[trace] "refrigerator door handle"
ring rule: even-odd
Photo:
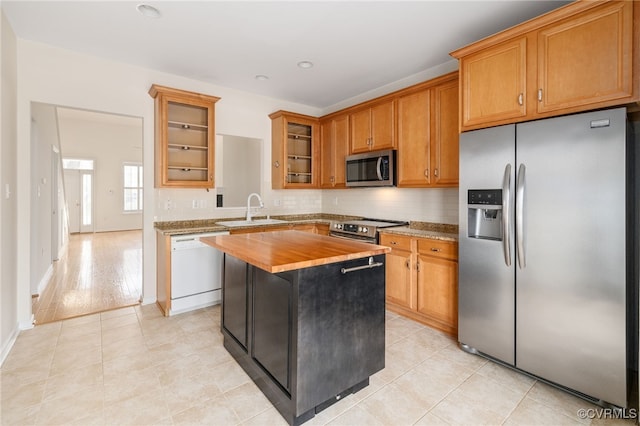
[[[524,203],[525,177],[526,167],[522,163],[519,167],[517,177],[515,213],[516,229],[516,240],[518,264],[521,270],[526,267],[526,262],[524,250],[524,219],[523,215]]]
[[[502,191],[503,195],[502,200],[502,223],[503,227],[502,231],[503,237],[503,248],[505,264],[511,267],[510,226],[510,206],[511,202],[510,198],[511,170],[511,164],[507,164],[505,167]]]

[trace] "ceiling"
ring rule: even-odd
[[[140,66],[222,86],[324,109],[361,94],[414,76],[451,61],[450,51],[566,4],[566,1],[321,1],[258,1],[148,1],[162,13],[160,18],[145,17],[135,8],[142,1],[19,1],[3,0],[0,4],[18,38],[44,43],[90,55]],[[299,61],[310,61],[315,65],[307,70],[296,66]],[[256,80],[255,75],[269,76],[267,80]]]

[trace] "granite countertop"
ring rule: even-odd
[[[357,241],[340,239],[301,231],[288,230],[281,231],[214,236],[202,238],[201,241],[257,267],[271,273],[276,273],[373,256],[389,252],[391,248]]]
[[[180,235],[226,231],[231,228],[216,223],[221,222],[235,220],[243,220],[244,216],[235,218],[223,218],[192,220],[175,221],[155,222],[153,227],[164,235]],[[260,224],[234,227],[233,229],[244,229],[258,226],[267,228],[272,227],[280,227],[288,225],[311,223],[328,223],[332,220],[346,220],[359,219],[359,217],[327,214],[308,214],[304,215],[285,215],[271,216],[272,219],[278,219],[286,221],[288,223],[264,224]],[[266,216],[255,216],[254,219],[264,219]]]
[[[216,223],[220,222],[245,219],[240,217],[234,218],[224,218],[192,220],[157,222],[153,226],[164,235],[181,235],[227,231],[231,229],[244,229],[259,226],[266,229],[282,227],[288,225],[311,223],[328,223],[332,220],[357,220],[363,218],[356,216],[348,216],[328,214],[303,214],[301,215],[285,215],[271,216],[271,218],[287,221],[286,223],[264,224],[259,224],[243,226],[237,226],[230,228]],[[395,234],[449,241],[458,241],[458,225],[411,221],[408,226],[393,227],[380,229],[381,233]],[[263,219],[265,216],[255,216],[254,219]]]
[[[408,226],[393,227],[381,229],[380,232],[389,234],[404,235],[414,237],[428,238],[440,240],[458,242],[458,225],[432,223],[428,222],[419,222],[411,221]]]

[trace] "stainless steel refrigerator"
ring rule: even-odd
[[[627,130],[627,112],[625,107],[537,121],[501,126],[464,133],[460,136],[459,239],[459,340],[461,348],[492,358],[596,401],[627,407],[629,400],[629,373],[635,368],[637,349],[636,288],[634,242],[636,216],[635,211],[633,142]]]

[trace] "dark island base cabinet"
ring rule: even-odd
[[[385,255],[374,256],[373,262],[383,264],[379,267],[361,269],[343,274],[341,270],[369,264],[369,258],[365,258],[272,274],[226,254],[223,286],[222,321],[221,326],[225,347],[291,425],[299,425],[346,395],[356,392],[369,384],[369,377],[384,368],[385,338]]]

